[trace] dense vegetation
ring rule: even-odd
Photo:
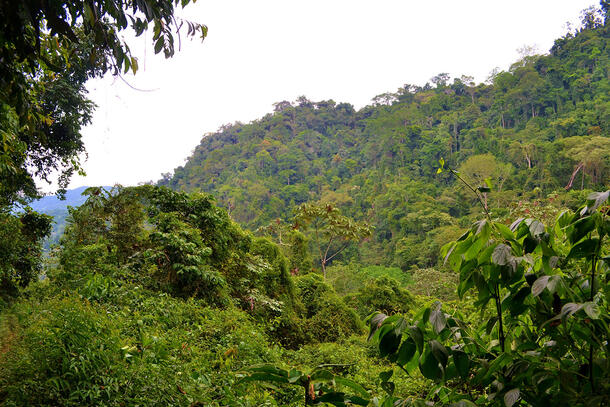
[[[294,208],[305,202],[333,203],[345,214],[357,220],[366,220],[375,227],[373,239],[356,252],[346,252],[343,260],[357,256],[362,263],[401,267],[404,271],[413,266],[430,267],[437,263],[438,249],[478,216],[478,209],[473,210],[472,199],[453,179],[436,174],[438,159],[443,158],[477,186],[489,177],[495,189],[488,199],[494,216],[505,217],[519,202],[546,196],[555,190],[602,189],[610,177],[610,80],[610,35],[600,16],[589,11],[585,16],[582,29],[557,40],[548,55],[529,55],[512,65],[508,71],[495,72],[486,83],[476,84],[467,76],[452,80],[445,74],[439,74],[423,87],[406,85],[395,93],[382,94],[373,99],[373,104],[356,111],[350,104],[331,101],[311,102],[303,96],[293,103],[284,101],[276,104],[274,113],[251,123],[226,125],[217,132],[205,135],[185,165],[166,175],[160,184],[187,191],[201,191],[214,194],[235,220],[252,229],[267,225],[278,218],[291,222]],[[558,199],[577,204],[583,196],[562,195]]]
[[[0,2],[3,35],[0,39],[0,122],[3,131],[0,161],[0,406],[69,406],[290,406],[305,405],[442,406],[604,406],[610,403],[609,310],[610,236],[610,63],[608,3],[584,12],[582,27],[558,39],[548,55],[526,55],[506,72],[495,72],[487,83],[475,85],[468,76],[453,80],[441,73],[423,87],[406,85],[397,92],[380,95],[358,112],[349,104],[305,99],[277,103],[274,112],[253,123],[228,125],[204,138],[186,164],[155,185],[85,189],[83,205],[69,208],[60,242],[43,256],[42,241],[52,233],[50,216],[15,207],[35,197],[34,180],[60,170],[63,186],[79,167],[80,127],[88,122],[92,107],[82,91],[87,78],[111,70],[137,69],[137,62],[118,34],[129,26],[139,36],[149,24],[154,27],[155,52],[173,55],[174,7],[190,1]],[[205,26],[187,22],[188,34],[207,33]],[[2,57],[16,49],[17,60]]]

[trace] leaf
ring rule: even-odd
[[[590,194],[587,198],[588,202],[587,203],[587,212],[590,213],[594,212],[596,209],[607,201],[610,195],[610,190],[603,192],[594,192]]]
[[[390,326],[390,330],[380,332],[380,340],[379,344],[380,356],[383,357],[393,354],[398,350],[400,343],[401,339],[401,335],[397,335],[394,329],[393,330]],[[385,326],[382,328],[386,328]]]
[[[496,222],[494,225],[498,231],[499,231],[503,238],[509,240],[513,240],[514,238],[514,234],[509,227],[501,223]]]
[[[386,382],[390,380],[390,379],[393,375],[394,371],[392,370],[387,370],[389,371],[384,371],[380,373],[379,374],[379,378],[380,378],[382,382]]]
[[[131,65],[133,74],[136,74],[138,70],[138,65],[137,58],[133,57],[131,57]]]
[[[447,365],[449,355],[447,349],[441,343],[436,340],[431,340],[429,343],[431,349],[431,353],[444,369]]]
[[[391,396],[392,396],[395,390],[395,385],[393,382],[389,382],[385,381],[381,383],[381,386],[386,393]]]
[[[369,322],[370,330],[369,335],[367,340],[370,340],[382,324],[388,317],[386,314],[382,313],[378,313],[369,318]]]
[[[498,318],[499,317],[495,316],[489,319],[486,325],[486,329],[485,331],[487,335],[489,335],[493,329],[498,320]]]
[[[429,379],[436,380],[442,378],[443,373],[439,364],[435,357],[429,352],[425,352],[420,358],[420,362],[419,367],[421,372],[423,376]]]
[[[569,237],[571,242],[575,243],[579,241],[586,235],[595,229],[595,222],[592,216],[587,216],[587,217],[580,219],[573,224],[573,227]]]
[[[533,220],[530,224],[529,226],[530,234],[534,237],[538,237],[545,233],[545,228],[543,224],[537,220]]]
[[[334,379],[334,376],[331,372],[327,370],[315,370],[311,375],[311,380],[314,381],[330,381]]]
[[[547,285],[550,278],[550,276],[546,275],[548,276],[543,276],[537,279],[532,286],[532,295],[535,297],[539,295],[543,292]]]
[[[334,379],[336,383],[346,387],[350,388],[360,395],[360,396],[364,398],[368,398],[369,396],[368,392],[359,384],[349,379],[340,376],[336,376],[335,379]]]
[[[409,335],[414,341],[416,345],[419,352],[421,353],[423,350],[423,334],[420,328],[416,326],[410,326],[409,329]]]
[[[498,265],[503,266],[509,264],[513,258],[512,254],[511,247],[504,244],[498,244],[495,248],[492,254],[492,262]]]
[[[268,373],[260,372],[255,372],[241,379],[239,383],[252,381],[273,382],[282,383],[286,384],[289,383],[287,377],[283,377]]]
[[[398,356],[396,362],[399,366],[403,366],[408,363],[412,359],[415,354],[417,350],[417,346],[413,338],[410,337],[403,341],[398,351]]]
[[[518,388],[516,388],[508,391],[504,396],[504,401],[507,407],[511,407],[519,400],[520,396],[520,392]]]
[[[158,54],[163,48],[164,44],[164,40],[162,36],[155,42],[154,49],[155,54]]]
[[[460,350],[455,350],[452,355],[454,363],[458,372],[463,379],[466,379],[468,376],[470,365],[470,361],[468,355],[464,352]]]
[[[582,305],[574,303],[566,303],[562,308],[560,313],[561,319],[565,319],[569,317],[581,309]]]
[[[587,302],[582,305],[582,308],[587,315],[592,319],[595,320],[600,318],[601,312],[597,304],[596,304],[592,302]]]
[[[431,306],[430,311],[429,322],[431,323],[436,334],[438,334],[445,328],[446,324],[446,318],[444,313],[441,308],[441,303],[437,301]]]
[[[584,258],[589,257],[596,253],[598,247],[599,239],[597,238],[591,238],[593,239],[588,239],[581,242],[572,247],[567,257],[568,259],[573,258],[577,259],[580,258]]]
[[[514,232],[516,231],[519,226],[525,219],[526,218],[521,217],[516,220],[510,225],[510,230]]]

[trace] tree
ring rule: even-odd
[[[340,253],[352,242],[357,242],[371,235],[372,231],[368,224],[356,222],[352,219],[342,215],[339,210],[331,204],[318,203],[304,203],[295,209],[295,228],[305,227],[313,230],[314,238],[319,254],[319,258],[324,277],[326,278],[326,264]]]
[[[180,3],[184,8],[191,0],[111,0],[105,1],[79,0],[26,0],[22,1],[0,0],[0,117],[0,127],[2,131],[0,156],[0,205],[10,205],[21,198],[31,198],[37,195],[34,178],[48,181],[52,173],[59,171],[59,189],[65,189],[73,172],[80,171],[79,155],[84,152],[80,129],[90,121],[93,105],[86,97],[85,83],[88,78],[102,75],[110,70],[116,75],[129,70],[135,73],[138,68],[138,61],[131,53],[129,46],[121,37],[121,32],[129,27],[138,36],[152,25],[155,54],[163,51],[167,59],[174,54],[174,33],[180,38],[180,30],[185,25],[188,37],[200,33],[203,39],[207,33],[207,26],[186,21],[178,21],[174,15],[175,7]]]
[[[503,184],[513,171],[512,165],[499,163],[492,154],[482,154],[469,157],[465,162],[460,165],[459,172],[478,186],[485,185],[485,180],[489,179],[493,180],[500,192]]]

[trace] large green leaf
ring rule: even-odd
[[[601,311],[598,305],[592,302],[587,302],[582,305],[582,308],[587,315],[592,319],[599,319],[600,315],[601,315]]]
[[[592,216],[587,216],[587,217],[580,219],[573,224],[569,236],[572,243],[578,242],[589,233],[595,229],[595,222]]]
[[[436,340],[431,340],[429,343],[432,354],[435,358],[441,365],[444,369],[447,365],[449,354],[445,346]]]
[[[593,239],[588,239],[581,242],[572,247],[567,257],[568,258],[574,258],[576,259],[589,257],[595,254],[598,248],[599,240],[598,238],[591,238]]]
[[[419,367],[421,372],[423,376],[429,379],[436,380],[440,380],[443,376],[443,372],[436,358],[429,351],[421,355]]]
[[[414,325],[409,327],[408,330],[409,335],[414,341],[417,346],[417,349],[420,353],[423,352],[424,337],[422,332],[420,328]]]
[[[538,296],[543,292],[546,287],[551,276],[546,275],[539,278],[533,283],[531,291],[533,296]]]
[[[493,263],[501,266],[508,265],[513,259],[511,247],[504,244],[498,244],[493,251],[492,255],[492,259]]]
[[[415,355],[417,350],[417,346],[415,342],[411,336],[402,342],[398,351],[398,357],[396,362],[399,366],[403,366],[413,359],[414,355]]]
[[[464,351],[458,350],[454,350],[452,354],[453,360],[457,371],[462,378],[467,379],[470,368],[470,360],[468,356]]]
[[[401,335],[397,334],[395,330],[392,326],[387,327],[383,326],[380,332],[380,339],[379,344],[380,356],[384,357],[388,355],[393,354],[398,350],[400,343],[401,339]],[[391,329],[385,329],[389,328]]]
[[[446,318],[444,313],[441,308],[442,306],[440,302],[436,301],[431,307],[430,309],[429,322],[432,324],[434,331],[438,334],[445,328],[446,324]]]
[[[360,397],[367,398],[369,397],[369,395],[365,388],[363,387],[359,384],[349,379],[340,376],[336,376],[334,380],[335,382],[336,383],[346,387],[348,387],[355,391]]]

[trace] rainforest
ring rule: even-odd
[[[0,10],[0,406],[509,406],[607,406],[610,400],[610,5],[605,1],[583,12],[580,26],[563,34],[546,53],[525,53],[506,70],[496,70],[484,83],[439,72],[423,86],[409,84],[374,97],[369,105],[357,109],[349,103],[301,98],[274,103],[273,111],[252,122],[227,124],[204,136],[183,165],[154,182],[136,186],[95,186],[68,191],[70,177],[82,171],[82,128],[90,123],[95,106],[87,97],[85,83],[92,78],[140,69],[121,35],[127,30],[138,36],[150,28],[155,53],[173,58],[179,34],[206,38],[207,26],[174,17],[179,7],[190,7],[190,1],[27,1],[20,4],[2,0]],[[43,206],[36,181],[49,178],[58,172],[58,194],[71,204],[60,210]]]

